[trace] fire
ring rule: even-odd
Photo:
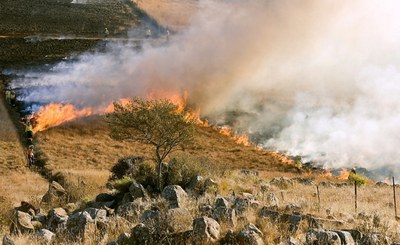
[[[336,177],[340,180],[348,180],[348,178],[350,174],[350,173],[346,168],[342,168],[342,170],[341,170],[339,175]]]
[[[80,110],[71,104],[62,104],[52,103],[45,106],[41,106],[38,113],[34,116],[36,120],[36,124],[33,130],[35,132],[39,132],[51,127],[59,125],[64,122],[72,120],[78,117],[87,116],[93,114],[93,110],[91,108],[87,108]]]
[[[220,133],[229,137],[233,140],[238,144],[249,146],[253,145],[250,141],[248,137],[249,136],[248,133],[241,134],[233,133],[231,128],[225,126],[218,129]]]

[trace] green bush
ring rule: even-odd
[[[349,175],[348,180],[353,183],[355,182],[357,185],[358,186],[363,187],[361,186],[365,186],[368,181],[368,177],[367,179],[366,177],[359,174],[354,174],[354,173]]]
[[[128,177],[129,176],[124,176],[123,178],[112,181],[111,183],[115,189],[119,191],[120,192],[124,193],[129,191],[129,188],[133,181],[132,178]]]
[[[187,186],[192,178],[197,175],[202,175],[206,171],[202,165],[200,160],[190,155],[190,154],[181,153],[176,155],[172,158],[168,164],[168,170],[167,185],[179,185],[183,187]]]

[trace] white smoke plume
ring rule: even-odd
[[[200,10],[188,29],[172,37],[169,43],[158,47],[145,47],[139,52],[120,45],[103,54],[86,54],[65,70],[62,63],[51,73],[38,76],[36,88],[27,90],[26,101],[51,102],[67,102],[82,106],[105,106],[115,99],[137,95],[142,96],[155,91],[188,92],[189,101],[201,109],[202,114],[218,122],[229,122],[235,126],[260,136],[265,147],[302,155],[311,160],[333,167],[357,165],[373,169],[386,165],[399,166],[400,152],[396,149],[400,144],[400,30],[399,2],[395,0],[380,1],[372,0],[337,1],[333,0],[315,1],[296,1],[280,0],[254,1],[200,1]]]

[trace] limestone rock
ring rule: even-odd
[[[171,233],[175,233],[184,232],[190,230],[192,230],[192,221],[193,219],[188,209],[184,208],[176,208],[174,209],[169,209],[166,214],[166,218],[168,226],[168,232]]]
[[[244,229],[239,232],[237,238],[238,244],[243,245],[263,245],[264,243],[263,238],[262,240],[263,233],[254,225],[250,223],[245,226]]]
[[[162,192],[162,197],[166,199],[167,200],[169,204],[169,208],[179,208],[183,207],[184,202],[186,199],[188,195],[187,194],[179,185],[169,185],[171,186],[166,186]]]
[[[15,243],[11,237],[12,236],[6,235],[4,235],[2,240],[2,244],[5,245],[15,245]]]
[[[26,233],[30,233],[34,231],[34,227],[31,221],[32,219],[32,217],[27,213],[26,213],[19,211],[15,211],[14,216],[13,222],[11,225],[10,229],[13,234],[17,234],[18,235]]]
[[[131,231],[131,233],[129,239],[127,240],[127,244],[141,244],[145,245],[149,244],[154,244],[153,242],[153,238],[150,230],[145,224],[141,223],[140,223],[134,227]]]
[[[147,198],[148,196],[148,195],[145,189],[141,184],[134,181],[133,182],[129,187],[129,191],[131,195],[134,200],[138,198]]]
[[[215,201],[215,207],[218,208],[218,207],[229,208],[229,203],[225,198],[221,197],[217,197]]]
[[[52,231],[56,231],[60,229],[64,229],[66,225],[68,220],[68,216],[66,211],[62,208],[54,208],[49,211],[48,218],[48,226],[47,224],[48,229]]]
[[[195,241],[202,243],[215,242],[219,239],[221,230],[220,226],[217,221],[211,218],[206,217],[202,217],[193,220],[193,237]]]
[[[312,245],[338,245],[342,245],[341,240],[338,234],[332,231],[320,230],[309,230],[306,235],[306,243]]]
[[[56,234],[46,229],[41,229],[36,232],[36,236],[43,242],[41,243],[48,244],[52,244],[53,240],[54,241]]]
[[[65,190],[60,184],[55,181],[53,181],[49,184],[49,188],[46,194],[42,197],[42,201],[47,203],[51,203],[57,201],[66,200],[67,196],[67,192]]]
[[[235,227],[237,224],[237,218],[235,209],[223,207],[224,206],[220,206],[220,207],[215,208],[212,214],[212,218],[213,218],[219,222],[222,222],[228,224],[232,227]]]

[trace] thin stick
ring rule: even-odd
[[[281,196],[283,201],[286,200],[284,198],[284,194],[282,190],[281,192]]]
[[[397,216],[397,209],[396,198],[395,179],[396,178],[392,177],[393,187],[393,195],[394,201],[395,215],[395,219]]]
[[[320,202],[321,202],[320,198],[320,194],[319,185],[317,185],[316,188],[317,188],[317,192],[318,204],[318,212],[320,212]]]
[[[358,182],[354,181],[355,195],[355,211],[357,214],[357,183]]]

